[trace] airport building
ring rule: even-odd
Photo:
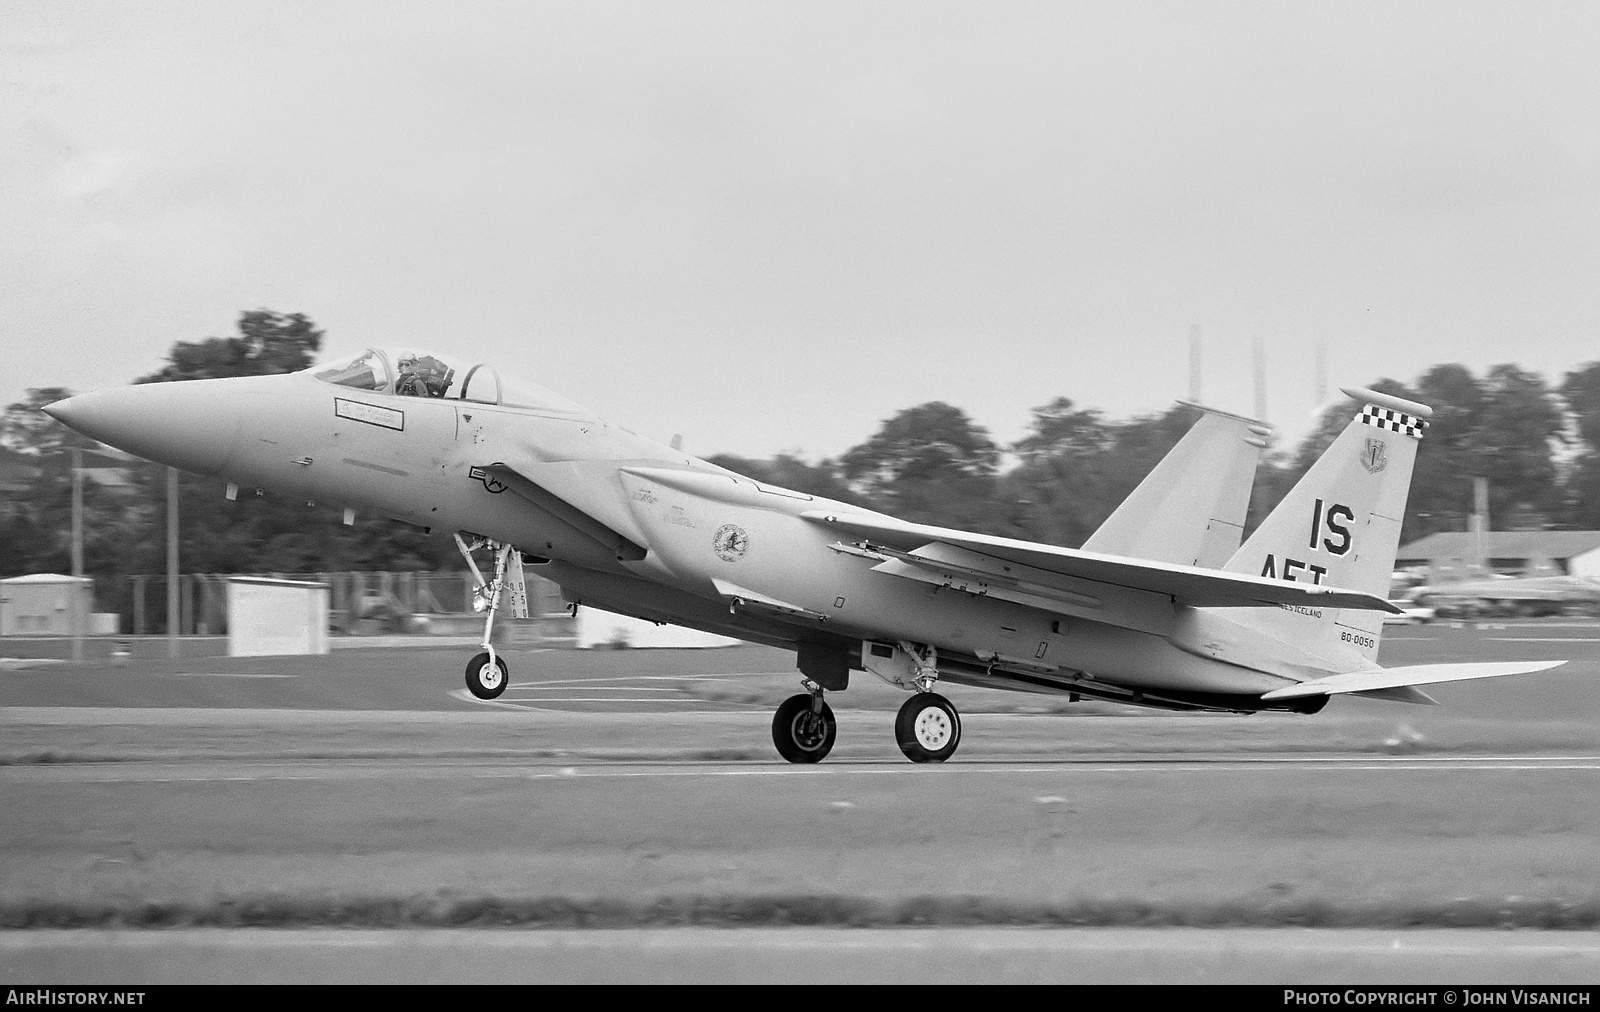
[[[1396,570],[1427,571],[1433,578],[1444,573],[1470,574],[1477,559],[1483,559],[1488,571],[1479,575],[1566,575],[1600,577],[1600,531],[1489,531],[1482,534],[1481,549],[1478,535],[1471,532],[1438,532],[1401,546],[1396,561]]]
[[[0,580],[0,635],[69,635],[73,632],[76,616],[84,616],[83,622],[88,623],[93,612],[93,582],[88,578],[54,574],[32,574]]]

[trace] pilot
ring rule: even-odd
[[[432,356],[424,355],[408,355],[398,360],[398,376],[395,389],[398,395],[440,398],[444,397],[452,379],[454,370]]]

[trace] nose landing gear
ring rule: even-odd
[[[470,546],[456,533],[454,541],[477,581],[474,593],[474,609],[486,612],[482,646],[485,651],[473,657],[466,667],[465,680],[469,691],[477,698],[487,700],[496,698],[503,693],[508,683],[508,668],[490,641],[494,619],[501,603],[502,591],[509,592],[513,617],[527,618],[526,592],[522,574],[521,558],[513,546],[474,536]],[[472,556],[472,551],[484,546],[494,552],[495,566],[493,581],[485,581]]]
[[[497,698],[506,688],[508,677],[508,667],[503,659],[486,651],[474,656],[467,666],[465,677],[468,689],[477,698],[487,700]]]

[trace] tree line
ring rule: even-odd
[[[1026,436],[1004,446],[956,406],[936,401],[909,407],[888,418],[870,438],[836,458],[809,462],[787,453],[760,460],[719,454],[710,461],[775,485],[862,505],[914,521],[1072,547],[1081,544],[1192,425],[1199,413],[1187,405],[1122,420],[1062,396],[1034,410]],[[1419,452],[1402,539],[1466,527],[1474,475],[1489,478],[1491,514],[1498,528],[1600,529],[1600,361],[1569,371],[1558,386],[1508,363],[1479,376],[1460,364],[1435,365],[1409,385],[1385,378],[1368,384],[1374,389],[1430,404],[1435,414]],[[0,422],[0,575],[70,571],[71,450],[83,450],[92,469],[84,490],[84,571],[96,577],[162,573],[165,565],[165,467],[103,456],[88,442],[41,412],[71,390],[41,387],[7,408]],[[179,492],[181,566],[186,572],[307,572],[351,570],[437,570],[458,565],[448,532],[430,534],[398,522],[364,516],[348,527],[337,512],[270,495],[225,500],[222,480],[183,474]],[[241,313],[236,335],[175,343],[162,367],[138,383],[292,372],[313,364],[325,334],[307,318],[263,309]],[[1349,401],[1329,406],[1312,432],[1295,447],[1272,447],[1257,473],[1250,523],[1266,515],[1355,414]]]
[[[1119,420],[1062,396],[1035,410],[1026,436],[1004,447],[957,407],[937,401],[908,408],[887,420],[871,438],[838,457],[811,464],[786,454],[763,460],[720,455],[710,460],[764,481],[889,512],[903,519],[1073,547],[1087,539],[1200,416],[1197,409],[1180,404],[1160,413]],[[1513,364],[1496,365],[1480,378],[1459,363],[1433,366],[1409,385],[1384,377],[1367,384],[1372,389],[1431,405],[1435,414],[1420,446],[1402,536],[1403,543],[1437,531],[1466,530],[1475,475],[1489,478],[1491,516],[1499,529],[1600,529],[1600,361],[1569,371],[1558,387]],[[1346,398],[1325,408],[1314,430],[1295,446],[1269,448],[1257,472],[1247,527],[1264,518],[1355,416],[1358,404]]]

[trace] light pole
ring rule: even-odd
[[[167,466],[167,633],[169,658],[176,659],[179,655],[178,625],[181,618],[179,611],[178,562],[178,492],[177,469]]]
[[[72,449],[72,530],[71,534],[72,602],[70,617],[72,628],[72,662],[76,664],[83,662],[83,627],[85,618],[82,582],[84,575],[82,517],[83,507],[83,473],[81,448],[75,444]]]

